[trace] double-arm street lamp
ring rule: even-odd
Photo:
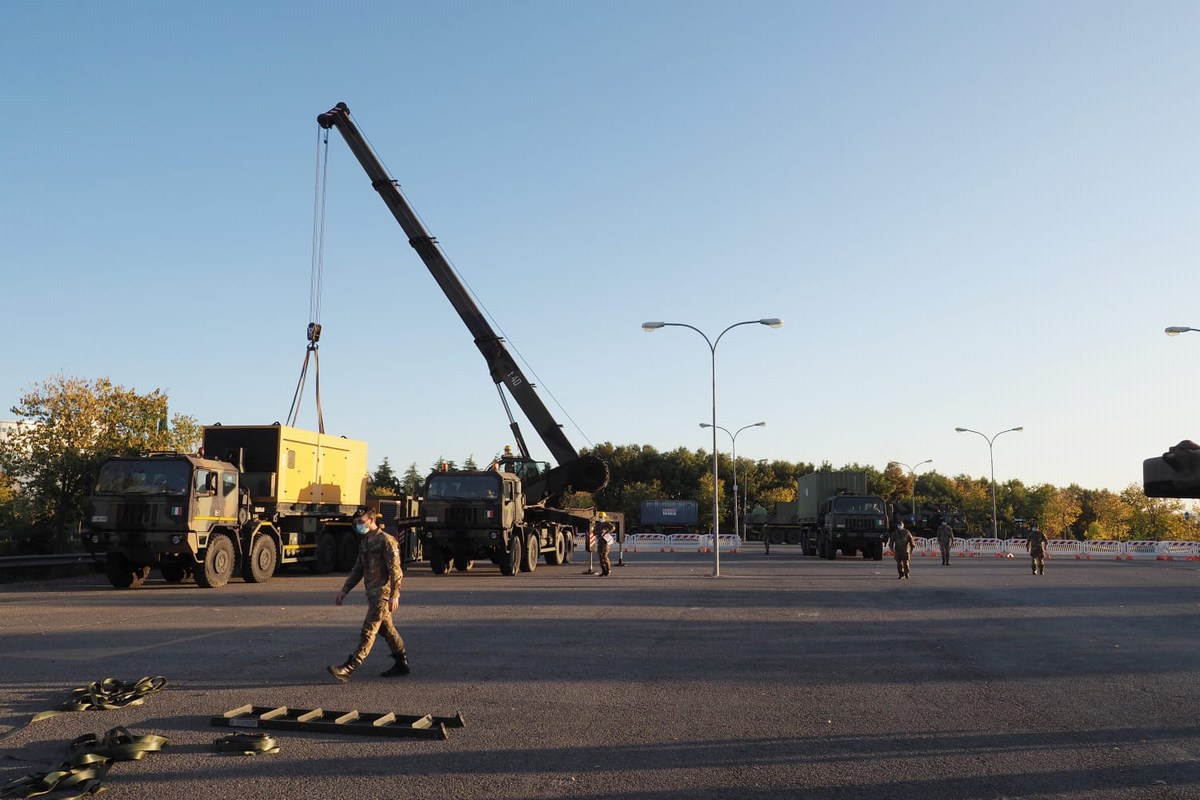
[[[988,442],[989,450],[989,458],[991,469],[991,488],[992,510],[992,538],[998,538],[996,493],[994,471],[993,444],[996,438],[1005,433],[1022,431],[1023,427],[1020,426],[1004,430],[995,434],[990,438],[984,434],[975,430],[958,427],[954,428],[956,432],[970,432],[979,435]]]
[[[681,327],[690,329],[702,336],[710,348],[711,358],[712,392],[712,417],[711,421],[712,431],[713,457],[713,527],[714,577],[719,577],[720,573],[718,479],[718,459],[716,439],[717,424],[716,409],[716,348],[723,336],[731,329],[744,325],[759,324],[774,328],[782,327],[783,321],[777,318],[765,318],[734,323],[726,328],[712,341],[703,331],[689,324],[657,321],[642,323],[642,329],[648,332],[665,327]]]
[[[740,535],[741,529],[739,525],[738,502],[738,488],[736,454],[736,439],[738,434],[746,429],[754,427],[762,427],[766,425],[765,421],[761,421],[740,428],[731,433],[728,429],[720,426],[714,426],[731,436],[731,451],[733,463],[733,494],[734,528],[735,534]],[[700,428],[713,428],[711,423],[699,423]]]
[[[928,459],[918,463],[914,466],[910,466],[904,462],[892,461],[892,463],[907,469],[912,483],[912,498],[911,496],[913,522],[915,525],[916,519],[915,490],[916,482],[915,472],[921,465],[932,463],[932,459]]]

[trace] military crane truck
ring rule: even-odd
[[[867,493],[867,473],[859,471],[813,472],[797,480],[797,523],[800,528],[800,543],[805,553],[833,560],[839,551],[850,557],[861,552],[864,558],[881,560],[889,531],[888,507],[882,497]]]
[[[471,569],[474,560],[486,558],[498,564],[504,574],[532,571],[543,553],[548,564],[567,563],[575,532],[586,528],[593,516],[593,511],[566,508],[562,500],[573,491],[597,492],[608,483],[608,465],[599,458],[579,455],[505,346],[503,338],[497,335],[440,249],[356,125],[345,103],[340,103],[316,119],[323,129],[337,128],[407,238],[467,328],[485,361],[508,417],[509,425],[520,452],[497,462],[491,470],[434,472],[427,480],[422,501],[421,537],[424,554],[436,574],[443,574],[451,562],[459,572]],[[557,466],[533,460],[504,390],[514,399],[557,462]],[[494,498],[474,494],[490,487],[498,493]]]
[[[351,519],[365,502],[367,477],[366,443],[275,424],[270,426],[205,426],[200,453],[154,452],[140,456],[111,458],[101,466],[90,504],[89,521],[81,536],[92,553],[103,551],[106,576],[115,588],[140,587],[155,566],[169,583],[180,582],[192,575],[201,587],[220,588],[238,571],[247,582],[261,583],[270,579],[280,565],[304,563],[318,574],[349,567],[358,549]]]

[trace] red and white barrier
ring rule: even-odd
[[[1124,543],[1125,547],[1124,560],[1145,559],[1156,559],[1161,551],[1161,543],[1157,541],[1138,540]]]
[[[624,549],[631,552],[666,552],[667,542],[668,537],[664,534],[645,533],[629,534],[625,539]]]
[[[703,539],[707,539],[711,544],[711,536],[702,536],[696,533],[680,533],[668,536],[666,546],[665,552],[701,552],[704,545]]]
[[[1112,540],[1091,540],[1083,542],[1083,559],[1088,560],[1098,559],[1119,560],[1124,560],[1125,552],[1124,542]]]
[[[1006,548],[1005,541],[997,538],[980,538],[967,540],[966,555],[973,557],[978,556],[1005,557],[1008,553]]]
[[[1161,547],[1157,559],[1166,561],[1177,560],[1200,560],[1200,542],[1178,542],[1170,541],[1160,543]]]

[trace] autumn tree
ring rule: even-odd
[[[20,525],[37,536],[46,550],[62,549],[81,522],[98,467],[107,457],[156,450],[193,451],[198,446],[200,429],[194,417],[168,414],[168,397],[158,389],[146,395],[112,383],[107,377],[93,381],[57,376],[31,388],[10,411],[17,417],[17,427],[0,442],[0,471],[18,483],[28,509]]]

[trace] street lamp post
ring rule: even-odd
[[[734,524],[735,534],[740,535],[741,530],[739,525],[738,498],[737,464],[736,459],[736,439],[738,434],[746,429],[754,427],[762,427],[766,425],[765,421],[762,421],[745,426],[732,433],[726,428],[719,426],[716,427],[731,436],[731,451],[733,463],[733,498]],[[714,427],[709,423],[699,423],[700,428],[709,428]]]
[[[925,464],[932,463],[932,459],[928,459],[918,463],[914,466],[910,466],[902,462],[895,461],[891,462],[899,466],[904,467],[909,471],[909,475],[912,482],[911,496],[912,514],[914,525],[916,520],[915,490],[916,482],[916,478],[915,473],[916,469]]]
[[[996,494],[994,472],[993,444],[996,438],[1005,433],[1010,432],[1018,432],[1023,430],[1023,426],[1019,426],[998,432],[990,438],[984,434],[975,430],[959,427],[954,428],[956,432],[970,432],[979,435],[988,442],[989,450],[989,458],[991,469],[991,488],[992,510],[992,538],[998,538]]]
[[[719,467],[716,440],[717,423],[716,410],[716,348],[724,334],[736,327],[751,324],[759,324],[774,328],[782,327],[783,321],[777,318],[762,318],[764,319],[742,321],[728,326],[712,341],[703,331],[689,324],[655,321],[642,323],[642,329],[649,332],[665,327],[683,327],[693,330],[703,337],[710,349],[711,356],[712,410],[713,480],[713,527],[714,577],[720,577],[719,535],[718,472]]]

